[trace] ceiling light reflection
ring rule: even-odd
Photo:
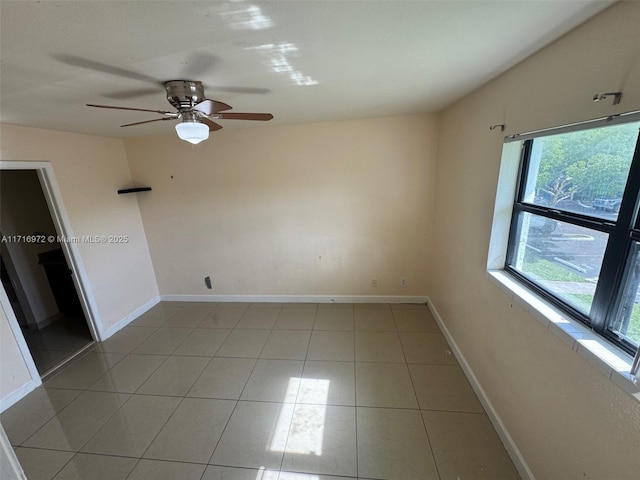
[[[259,7],[255,5],[244,5],[242,0],[231,0],[233,2],[221,4],[219,14],[231,28],[238,30],[260,30],[269,28],[273,26],[273,22],[268,16],[264,15]]]
[[[295,83],[300,86],[309,86],[318,84],[318,82],[314,80],[309,76],[296,71],[292,73],[290,77],[294,82]]]
[[[297,55],[299,51],[298,47],[292,43],[283,43],[279,44],[266,44],[251,48],[261,53],[267,60],[267,64],[274,72],[279,73],[287,74],[293,83],[299,86],[308,86],[315,85],[319,83],[310,76],[304,74],[292,66],[288,57]]]

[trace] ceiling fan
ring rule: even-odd
[[[85,104],[90,107],[158,113],[164,117],[121,125],[121,127],[126,127],[167,120],[180,120],[175,128],[179,138],[196,145],[209,137],[209,132],[219,130],[222,126],[212,120],[248,120],[267,121],[272,119],[273,115],[269,113],[244,113],[226,112],[233,108],[222,102],[205,98],[203,82],[183,80],[164,81],[167,99],[177,110],[176,112],[93,104]]]

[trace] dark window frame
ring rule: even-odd
[[[638,120],[633,118],[625,122],[608,122],[609,118],[596,121],[554,129],[543,130],[520,136],[507,137],[507,141],[523,140],[510,226],[506,260],[504,270],[516,278],[531,290],[553,304],[571,317],[578,320],[607,340],[632,355],[637,354],[640,349],[627,339],[617,334],[611,329],[622,293],[621,288],[634,241],[640,243],[640,131],[637,137],[630,168],[616,221],[604,220],[599,218],[546,206],[528,203],[523,200],[534,140],[551,135],[589,129],[602,128],[614,123],[626,123]],[[512,267],[517,250],[516,245],[520,236],[520,217],[525,212],[558,221],[565,222],[599,232],[605,233],[609,236],[590,312],[586,315],[550,291],[544,288]]]

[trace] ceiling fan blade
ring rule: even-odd
[[[134,108],[126,107],[112,106],[93,104],[86,104],[86,106],[98,108],[113,109],[121,110],[136,111],[140,111],[147,112],[156,113],[164,115],[177,116],[178,114],[174,112],[146,109]]]
[[[222,126],[206,118],[200,118],[200,121],[208,126],[210,131],[215,131],[223,128]]]
[[[63,54],[55,54],[51,57],[61,62],[69,65],[92,70],[113,75],[155,84],[163,84],[155,79],[146,75],[131,71],[118,67],[71,55]]]
[[[116,100],[125,100],[137,97],[150,95],[157,94],[161,91],[157,88],[147,88],[145,89],[135,89],[107,94],[102,94],[103,97]]]
[[[138,125],[155,122],[160,121],[170,120],[174,120],[178,117],[174,118],[168,117],[165,117],[161,118],[150,120],[125,124],[124,124],[119,127],[127,127],[131,126]]]
[[[268,121],[272,119],[273,115],[269,113],[221,113],[217,116],[222,119],[248,120]]]
[[[222,102],[217,101],[208,99],[206,99],[198,104],[192,108],[206,115],[211,115],[214,113],[231,109],[232,107]]]

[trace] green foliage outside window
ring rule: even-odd
[[[536,185],[537,191],[544,194],[550,207],[569,199],[580,201],[588,206],[597,198],[620,198],[624,189],[638,131],[638,124],[627,124],[606,128],[601,128],[546,137],[543,144],[542,155]]]

